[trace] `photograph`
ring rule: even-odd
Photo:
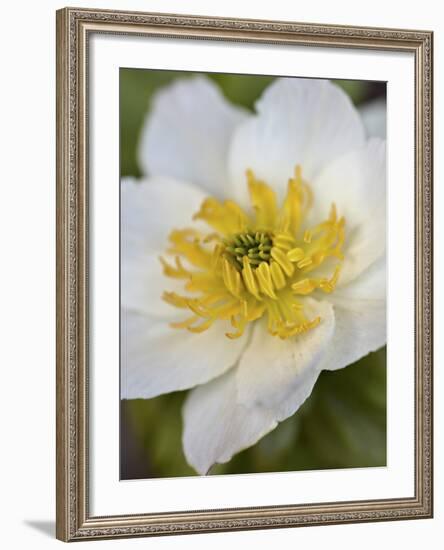
[[[120,480],[354,468],[385,467],[387,462],[386,399],[386,82],[119,68],[120,186]]]
[[[444,22],[438,2],[404,3],[382,1],[260,2],[182,0],[75,0],[67,6],[60,0],[6,2],[3,7],[1,113],[3,187],[2,206],[3,371],[2,418],[2,547],[6,550],[58,550],[65,543],[78,542],[88,550],[145,549],[166,550],[288,550],[442,550],[444,537],[444,494],[439,464],[444,460],[443,361],[444,293],[434,281],[444,280],[444,208],[441,159],[444,80],[435,62],[444,59]]]
[[[57,255],[56,536],[64,541],[282,528],[429,518],[433,516],[432,405],[432,179],[432,70],[433,32],[425,30],[194,15],[74,8],[57,10],[56,102]]]

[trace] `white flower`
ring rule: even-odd
[[[280,422],[294,413],[310,394],[321,371],[342,368],[386,344],[385,280],[386,222],[385,142],[376,138],[367,139],[362,120],[345,93],[329,81],[282,78],[270,85],[257,103],[255,115],[230,105],[211,81],[200,77],[176,82],[157,94],[142,133],[140,162],[147,177],[141,181],[122,180],[122,398],[149,398],[169,392],[191,388],[184,407],[183,445],[187,461],[202,475],[214,464],[226,462],[239,451],[254,444]]]
[[[368,133],[373,136],[386,139],[386,117],[385,98],[377,98],[368,102],[360,109],[360,113]]]

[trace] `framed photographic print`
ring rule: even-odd
[[[63,541],[432,517],[432,32],[426,31],[366,28],[66,8],[57,12],[57,537]]]

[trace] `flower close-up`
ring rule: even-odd
[[[310,395],[321,372],[344,368],[386,344],[386,155],[385,120],[377,104],[361,114],[341,87],[325,79],[277,78],[263,92],[251,112],[228,101],[213,80],[201,76],[177,80],[156,92],[139,138],[138,157],[143,176],[121,178],[121,399],[146,399],[181,390],[189,390],[182,411],[182,445],[187,462],[201,475],[257,442],[296,412]]]

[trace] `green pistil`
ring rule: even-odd
[[[269,263],[271,256],[270,252],[272,247],[272,238],[268,233],[260,232],[247,232],[234,235],[224,240],[225,248],[225,256],[238,270],[242,270],[243,266],[243,259],[245,255],[253,268],[257,267],[260,263],[265,262]]]

